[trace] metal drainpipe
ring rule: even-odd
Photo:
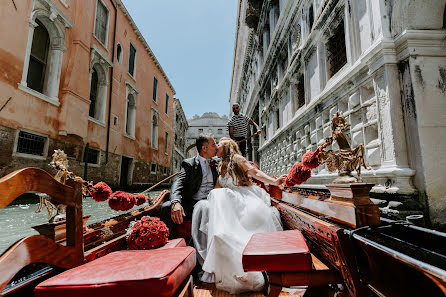
[[[110,129],[111,123],[110,125],[111,111],[112,98],[113,80],[114,67],[115,53],[115,42],[116,36],[117,14],[117,9],[115,4],[113,0],[110,1],[113,6],[115,13],[114,27],[113,36],[112,58],[112,63],[113,65],[111,69],[110,82],[109,98],[108,107],[108,114],[107,127],[106,144],[106,148],[105,161],[104,165],[108,163],[109,146],[110,138]]]

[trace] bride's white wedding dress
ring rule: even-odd
[[[223,177],[219,176],[219,182],[222,188],[211,190],[207,200],[199,201],[195,206],[192,221],[192,235],[198,255],[198,259],[204,272],[200,280],[208,282],[215,282],[217,288],[234,294],[249,291],[258,291],[262,289],[264,284],[263,275],[259,272],[244,272],[242,265],[242,253],[252,234],[260,232],[269,232],[282,230],[278,210],[271,206],[269,194],[256,185],[250,186],[236,186],[230,175]]]

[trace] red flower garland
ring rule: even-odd
[[[318,157],[318,151],[314,152],[308,151],[310,152],[305,153],[302,158],[302,165],[307,168],[311,169],[315,169],[316,168],[320,165],[319,162],[317,155]]]
[[[146,216],[139,221],[133,224],[129,229],[129,235],[127,239],[128,249],[131,250],[144,250],[156,248],[160,247],[166,244],[168,239],[169,234],[169,230],[165,224],[159,218]]]
[[[311,177],[311,169],[308,168],[304,166],[303,165],[302,163],[298,162],[292,168],[289,172],[286,179],[286,185],[289,187],[294,186],[294,185],[303,183]]]
[[[93,187],[95,191],[92,192],[92,197],[95,201],[100,202],[107,201],[112,193],[112,192],[111,188],[104,182],[99,182]]]
[[[113,209],[117,211],[119,210],[124,211],[130,210],[130,209],[134,207],[136,203],[136,199],[134,195],[133,194],[122,191],[113,192],[109,199],[109,206]]]
[[[147,200],[147,199],[145,195],[141,193],[142,194],[135,195],[136,201],[136,205],[138,206],[144,204]]]

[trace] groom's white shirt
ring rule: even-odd
[[[209,160],[206,159],[199,155],[198,154],[198,158],[201,166],[202,172],[202,182],[200,187],[198,191],[194,194],[192,198],[195,200],[201,200],[207,198],[207,196],[214,186],[213,183],[213,177],[211,169],[209,164]]]

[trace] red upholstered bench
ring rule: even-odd
[[[127,239],[126,241],[127,234],[123,234],[118,237],[109,241],[104,244],[94,248],[85,253],[85,262],[90,262],[96,259],[104,256],[112,252],[119,251],[127,249]],[[187,247],[185,240],[182,238],[176,238],[168,241],[165,245],[157,249],[162,249],[178,247]]]
[[[261,271],[265,279],[265,296],[274,297],[279,296],[283,286],[321,286],[333,283],[340,283],[341,279],[336,272],[334,273],[326,266],[311,254],[303,236],[301,232],[297,230],[289,230],[276,232],[258,233],[253,235],[243,251],[242,260],[244,271]],[[268,288],[270,289],[268,295]]]
[[[78,267],[66,271],[39,284],[35,289],[35,297],[52,297],[61,296],[66,297],[77,296],[88,297],[105,296],[109,297],[118,296],[149,296],[170,297],[180,290],[184,290],[186,285],[191,286],[191,281],[189,276],[196,264],[196,257],[195,250],[190,247],[181,247],[177,248],[163,248],[154,250],[132,251],[117,251]]]
[[[184,238],[187,244],[189,244],[192,238],[191,231],[192,220],[184,220],[182,224],[174,224],[174,233],[175,237],[180,238]]]
[[[169,240],[168,240],[166,244],[164,246],[157,248],[160,249],[165,249],[179,247],[185,247],[187,246],[185,241],[184,238],[177,238]]]

